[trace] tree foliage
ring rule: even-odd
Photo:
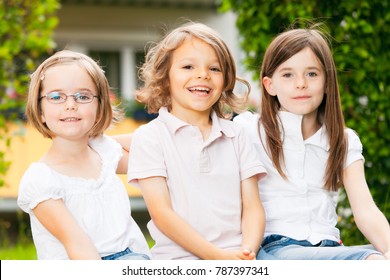
[[[10,139],[7,135],[7,122],[17,119],[23,111],[29,78],[29,74],[33,71],[38,61],[42,56],[54,47],[54,43],[52,39],[52,33],[58,22],[55,13],[59,7],[58,0],[0,0],[0,141],[5,143],[4,147],[9,147],[10,143]],[[5,155],[5,151],[0,151],[0,187],[5,183],[3,178],[10,164]]]
[[[366,177],[373,197],[382,212],[390,219],[390,190],[389,186],[390,174],[390,38],[390,1],[374,0],[304,0],[300,1],[288,0],[222,0],[221,11],[231,10],[237,14],[237,26],[242,37],[242,47],[246,54],[245,64],[258,80],[260,66],[263,55],[272,38],[290,26],[299,19],[321,21],[328,27],[328,31],[333,38],[332,47],[335,62],[337,67],[343,108],[346,124],[358,133],[363,143],[366,169]],[[343,214],[340,223],[341,233],[344,243],[360,244],[367,242],[358,231],[348,208],[347,198],[340,202],[339,213]],[[295,24],[302,27],[301,21]]]

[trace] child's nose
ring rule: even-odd
[[[303,89],[307,87],[307,83],[306,78],[302,76],[303,77],[298,77],[296,83],[296,87],[300,89]]]
[[[78,109],[78,105],[76,101],[75,100],[74,96],[67,96],[67,98],[65,102],[65,110],[77,111],[76,110]]]
[[[209,73],[207,69],[199,69],[198,73],[197,74],[198,78],[205,79],[209,79],[210,77]]]

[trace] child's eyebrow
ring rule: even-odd
[[[284,68],[280,68],[279,71],[290,71],[293,69],[290,67],[282,67]]]
[[[320,70],[322,69],[316,66],[308,66],[310,67],[306,67],[305,70]],[[284,68],[280,68],[279,71],[291,71],[294,69],[291,67],[282,67]]]
[[[58,88],[54,88],[56,89],[43,90],[42,93],[44,94],[53,93],[51,92],[65,93],[65,90]],[[94,90],[93,90],[89,88],[78,88],[74,91],[76,92],[72,92],[73,95],[73,93],[78,92],[85,92],[94,93]]]

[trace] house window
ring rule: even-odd
[[[119,97],[121,97],[121,82],[120,78],[121,76],[120,62],[121,56],[119,51],[98,51],[90,50],[88,54],[89,56],[98,62],[100,66],[104,69],[106,76],[111,88],[116,94]]]
[[[138,50],[140,51],[135,51],[135,55],[136,69],[137,76],[136,78],[137,84],[137,88],[142,86],[142,82],[139,78],[138,76],[138,72],[140,68],[143,64],[145,61],[145,52],[142,50]]]

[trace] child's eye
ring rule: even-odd
[[[192,69],[194,68],[190,65],[187,65],[183,66],[183,69]]]
[[[58,92],[52,92],[47,95],[47,99],[52,103],[60,103],[65,101],[66,99],[66,95],[64,93]]]
[[[59,100],[64,99],[61,93],[53,92],[55,93],[51,93],[49,96],[49,99],[54,100],[52,101],[56,101]]]
[[[221,69],[218,67],[211,67],[210,70],[214,72],[221,72]]]
[[[285,73],[281,76],[288,78],[292,77],[292,74],[290,73]]]
[[[309,72],[308,75],[310,77],[314,77],[318,76],[316,72]]]
[[[75,96],[77,101],[82,102],[88,102],[93,99],[93,95],[91,93],[85,92],[79,92],[81,93],[77,93],[73,96]]]

